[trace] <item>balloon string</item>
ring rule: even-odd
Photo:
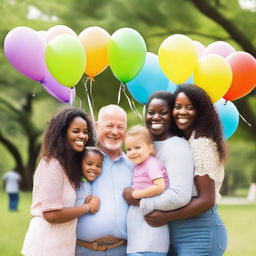
[[[251,125],[239,112],[239,115],[246,124],[251,127]]]
[[[94,102],[92,90],[92,87],[94,79],[90,78],[89,89],[89,94],[92,104],[93,109],[94,107]]]
[[[146,104],[144,104],[143,107],[143,118],[145,121],[146,109]]]
[[[38,87],[38,83],[35,83],[33,89],[32,93],[32,97],[35,97],[37,92],[39,91],[37,90],[41,87]]]
[[[77,107],[81,109],[81,100],[79,96],[77,94],[76,97],[79,101],[79,107]]]
[[[119,87],[118,96],[117,104],[119,105],[121,97],[122,85],[124,84],[121,82]]]
[[[95,123],[93,111],[93,108],[92,107],[90,98],[87,86],[87,84],[90,78],[86,78],[85,80],[82,80],[84,85],[85,91],[87,98],[88,103],[91,115],[91,116],[93,123],[94,125]]]
[[[73,104],[74,98],[73,100],[74,94],[74,90],[73,92],[74,88],[71,88],[69,100],[68,105],[73,106]]]
[[[118,99],[118,104],[119,104],[121,96],[121,91],[122,91],[127,99],[128,102],[131,109],[136,115],[138,117],[142,120],[142,117],[137,109],[135,104],[133,100],[130,100],[129,96],[126,94],[125,87],[125,86],[122,82],[120,85]]]

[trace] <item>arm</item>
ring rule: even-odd
[[[215,184],[214,180],[207,175],[203,176],[196,176],[195,179],[196,185],[198,192],[198,197],[190,201],[190,203],[184,207],[177,210],[166,212],[160,211],[156,211],[149,214],[145,216],[145,220],[146,220],[148,224],[154,227],[161,226],[168,223],[170,221],[178,220],[192,217],[200,214],[212,208],[215,202]]]
[[[44,212],[43,215],[46,220],[51,223],[64,223],[72,220],[79,217],[84,214],[88,213],[92,214],[96,213],[99,209],[100,205],[100,201],[97,197],[93,196],[88,196],[85,201],[85,204],[84,204],[80,206],[70,207],[66,207],[60,210],[56,210]]]
[[[122,195],[125,200],[127,204],[131,205],[135,205],[139,206],[140,204],[140,199],[134,199],[132,195],[132,194],[134,190],[133,188],[129,187],[125,189],[124,190]]]
[[[165,183],[164,178],[157,178],[152,181],[153,185],[150,186],[144,189],[138,190],[134,190],[132,193],[132,197],[135,199],[139,199],[147,197],[152,197],[161,194],[165,189]]]
[[[64,223],[72,220],[86,213],[88,213],[89,209],[89,206],[86,204],[83,205],[74,207],[66,207],[60,210],[55,210],[51,211],[43,212],[43,215],[46,221],[47,221],[50,223]]]
[[[167,143],[170,143],[164,147],[160,153],[162,154],[163,162],[167,170],[170,186],[161,194],[157,196],[150,198],[145,198],[141,199],[140,203],[140,207],[142,208],[144,215],[155,210],[160,210],[167,211],[176,209],[185,206],[191,200],[193,183],[194,169],[193,156],[188,144],[185,140],[179,138],[175,138]]]

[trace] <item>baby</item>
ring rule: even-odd
[[[133,198],[140,199],[146,197],[150,197],[158,195],[164,191],[168,185],[168,179],[165,167],[162,164],[155,156],[155,152],[152,139],[147,129],[140,125],[138,125],[131,128],[127,133],[125,143],[126,153],[129,160],[136,164],[133,175],[133,181],[132,188],[136,189],[132,193]]]
[[[168,179],[166,170],[160,161],[155,156],[155,152],[153,144],[153,141],[149,132],[146,128],[140,125],[138,125],[131,128],[127,133],[125,141],[126,154],[130,161],[136,164],[133,175],[133,182],[132,187],[134,190],[132,193],[133,198],[138,199],[156,196],[163,192],[168,186]],[[151,251],[152,244],[159,244],[159,241],[165,241],[169,245],[169,235],[168,224],[160,227],[150,227],[146,222],[139,206],[130,205],[127,217],[127,235],[128,237],[127,252],[129,256],[133,256],[138,255],[139,252],[146,256],[151,255],[156,255],[163,256],[167,255],[161,247],[156,253]]]

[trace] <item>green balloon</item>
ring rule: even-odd
[[[139,73],[143,66],[145,62],[146,55],[146,51],[147,51],[145,42],[143,38],[136,30],[129,28],[122,28],[116,31],[115,31],[110,40],[108,46],[108,54],[109,64],[112,71],[117,78],[124,83],[126,83],[130,81]]]
[[[86,64],[86,55],[82,44],[79,39],[73,36],[67,34],[63,34],[57,36],[50,40],[47,46],[45,55],[46,59],[46,63],[49,71],[56,80],[63,85],[69,87],[74,87],[78,83],[84,72]]]

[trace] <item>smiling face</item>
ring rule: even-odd
[[[93,181],[94,180],[101,174],[102,170],[103,156],[95,152],[91,151],[87,152],[83,159],[82,164],[82,173],[85,178],[89,181]]]
[[[157,140],[161,141],[171,137],[171,133],[170,129],[171,123],[171,110],[166,100],[155,98],[151,100],[151,101],[148,105],[146,116],[146,125],[149,131],[155,140]]]
[[[125,141],[125,143],[126,153],[129,160],[136,164],[138,164],[143,163],[151,154],[152,156],[153,149],[153,145],[151,144],[146,143],[145,138],[144,140],[142,136],[134,135],[136,136],[128,136]]]
[[[173,111],[173,116],[177,126],[180,130],[183,130],[187,138],[189,138],[193,130],[197,112],[189,98],[182,92],[180,92],[177,96],[175,102],[175,103]]]
[[[126,119],[122,111],[110,111],[110,109],[109,109],[103,113],[102,114],[99,119],[97,123],[96,128],[98,140],[98,145],[101,150],[106,153],[110,155],[114,155],[119,154],[121,150],[121,146],[124,141],[125,137],[126,127]]]
[[[67,140],[69,145],[74,151],[81,152],[83,151],[84,147],[88,140],[89,136],[88,128],[87,123],[84,119],[80,117],[77,117],[73,119],[73,120],[70,124],[67,130]]]

